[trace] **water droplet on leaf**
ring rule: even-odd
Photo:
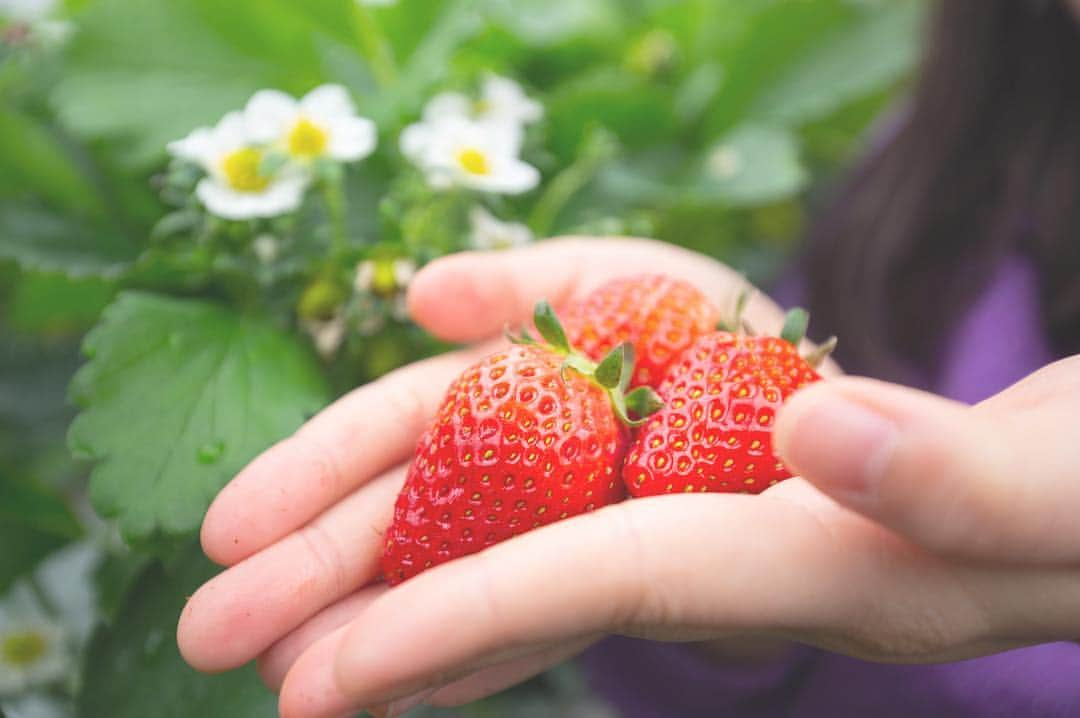
[[[224,452],[225,446],[224,442],[220,440],[215,440],[202,445],[197,452],[197,458],[200,463],[207,464],[212,464],[219,460]]]

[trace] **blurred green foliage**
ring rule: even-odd
[[[92,639],[75,705],[82,716],[156,714],[160,696],[198,696],[184,708],[206,716],[266,715],[272,703],[250,673],[206,678],[183,667],[170,636],[184,595],[210,572],[191,542],[209,500],[236,469],[339,392],[441,347],[398,317],[365,334],[349,333],[334,359],[319,361],[303,328],[314,289],[346,297],[358,262],[424,261],[466,247],[468,196],[431,193],[399,156],[396,137],[437,90],[469,88],[488,70],[514,78],[544,105],[545,117],[527,136],[524,154],[544,175],[541,188],[522,196],[489,200],[503,217],[525,222],[540,236],[564,233],[649,235],[715,256],[764,281],[783,264],[806,223],[808,196],[852,156],[871,123],[904,85],[918,54],[922,3],[914,0],[401,0],[392,6],[359,9],[354,0],[80,0],[55,12],[71,33],[61,42],[33,24],[0,20],[0,546],[0,593],[52,552],[88,532],[102,549],[101,614],[112,619]],[[379,150],[343,175],[345,245],[334,247],[327,199],[315,198],[294,216],[260,224],[217,222],[190,203],[190,188],[167,171],[166,144],[240,106],[259,88],[277,88],[298,95],[326,82],[342,83],[379,129]],[[71,399],[83,409],[69,436],[77,458],[96,462],[87,490],[87,468],[66,455],[63,433],[74,412],[63,394],[79,363],[78,344],[86,331],[87,363],[73,384]],[[581,698],[583,688],[560,689],[557,674],[517,694],[532,705]],[[269,266],[253,253],[253,236],[264,231],[281,238],[282,255]],[[391,316],[393,297],[377,295],[347,311]],[[472,707],[473,715],[508,715],[510,696]],[[137,551],[118,552],[108,538],[117,525]],[[103,523],[82,502],[88,492]],[[130,696],[127,712],[112,710]]]

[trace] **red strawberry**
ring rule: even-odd
[[[729,492],[758,493],[792,475],[772,451],[773,420],[782,403],[800,387],[821,379],[810,362],[799,355],[796,348],[806,327],[805,313],[794,311],[781,337],[754,337],[719,331],[701,336],[670,369],[658,391],[664,405],[639,432],[629,452],[622,473],[629,492],[635,497],[682,492]]]
[[[625,495],[619,472],[630,437],[625,420],[627,399],[635,406],[649,397],[646,389],[623,396],[632,371],[632,349],[622,345],[598,365],[571,353],[564,334],[546,302],[537,307],[536,325],[550,345],[524,344],[493,354],[466,370],[451,386],[431,426],[421,437],[397,502],[381,566],[388,583],[397,584],[430,567],[472,553],[529,530],[621,500]]]
[[[662,275],[641,275],[612,280],[598,288],[563,313],[564,324],[571,344],[596,361],[622,342],[630,342],[635,348],[637,367],[630,386],[649,386],[656,388],[672,362],[701,334],[712,330],[720,318],[719,313],[698,289],[689,283]]]

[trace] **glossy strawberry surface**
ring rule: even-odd
[[[388,583],[397,584],[430,567],[480,550],[523,532],[621,500],[626,495],[618,473],[629,442],[628,430],[616,419],[604,390],[575,370],[561,371],[564,357],[542,346],[518,345],[489,356],[462,373],[451,385],[431,427],[422,436],[395,507],[393,522],[387,533],[382,568]]]
[[[633,497],[685,492],[731,492],[758,493],[792,475],[772,451],[772,433],[776,413],[784,401],[799,388],[821,378],[790,342],[776,337],[750,337],[714,331],[701,337],[672,365],[657,391],[666,405],[639,430],[623,467],[623,479]]]
[[[636,353],[636,364],[631,386],[658,386],[670,365],[699,335],[713,330],[721,316],[698,289],[688,282],[661,275],[640,275],[615,279],[601,286],[577,303],[566,308],[561,315],[570,344],[594,360],[598,360],[614,347],[624,342],[632,343]]]

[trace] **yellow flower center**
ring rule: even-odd
[[[270,177],[260,174],[260,167],[263,157],[263,152],[257,148],[248,147],[235,150],[225,155],[221,162],[222,171],[229,185],[234,189],[241,192],[260,192],[266,189],[270,183]]]
[[[295,124],[289,133],[287,139],[288,152],[292,155],[302,157],[315,157],[324,153],[328,142],[328,135],[322,128],[305,118],[301,118]]]
[[[460,165],[466,172],[476,175],[488,175],[491,171],[490,165],[485,154],[478,149],[469,147],[459,151],[457,155],[457,159]]]
[[[3,657],[3,663],[20,667],[30,666],[39,660],[45,654],[47,647],[47,642],[41,634],[32,630],[26,630],[5,635],[0,646],[0,653]]]

